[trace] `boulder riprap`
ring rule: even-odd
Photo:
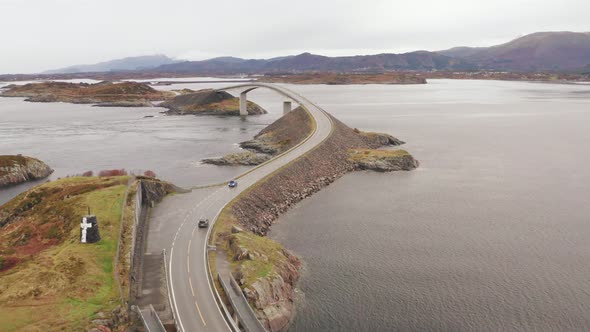
[[[205,159],[201,161],[204,163],[218,165],[242,165],[249,166],[258,165],[270,159],[272,157],[267,154],[260,154],[249,151],[234,153],[226,155],[220,158],[215,158]]]
[[[181,94],[158,105],[168,109],[167,114],[172,115],[183,115],[187,114],[200,115],[226,115],[239,116],[239,99],[224,91],[219,91],[207,89],[191,92],[184,89]],[[247,106],[247,111],[249,115],[266,114],[267,112],[255,103],[248,101]]]
[[[40,179],[48,177],[54,171],[50,167],[38,159],[17,155],[4,155],[0,157],[0,188]]]

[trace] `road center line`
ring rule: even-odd
[[[192,281],[189,275],[189,283],[191,290],[191,294],[192,292],[193,297],[195,297],[195,294],[194,289],[192,283]]]
[[[200,317],[202,321],[204,326],[206,326],[206,323],[204,319],[199,306],[197,302],[195,300],[195,304],[198,311]]]

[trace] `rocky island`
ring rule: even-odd
[[[0,188],[15,185],[26,182],[42,179],[47,177],[54,172],[48,165],[37,159],[19,155],[0,155]]]
[[[426,79],[416,74],[393,72],[391,73],[365,74],[359,73],[317,73],[303,74],[267,75],[258,80],[262,82],[275,83],[306,84],[348,85],[353,84],[427,84]]]
[[[300,259],[280,244],[266,237],[273,222],[293,205],[323,188],[348,172],[367,169],[380,171],[410,170],[418,167],[418,162],[405,150],[378,150],[383,146],[397,146],[405,143],[389,134],[363,132],[349,127],[333,117],[334,130],[327,139],[304,156],[288,164],[238,196],[224,208],[214,226],[213,239],[218,249],[224,250],[233,268],[233,274],[259,319],[269,331],[286,331],[295,312],[295,290],[299,277]],[[263,130],[251,141],[241,143],[244,148],[271,156],[298,144],[313,132],[313,122],[309,113],[304,108],[297,108]],[[295,126],[296,122],[310,125]]]
[[[169,110],[165,114],[174,115],[228,115],[235,116],[239,115],[239,99],[224,91],[216,91],[212,89],[205,89],[197,91],[193,91],[189,89],[181,90],[179,95],[158,105]],[[249,115],[266,114],[267,112],[255,103],[248,101],[247,110]]]
[[[83,83],[51,82],[33,83],[22,85],[14,85],[6,87],[0,94],[0,96],[7,97],[27,97],[26,101],[35,102],[62,102],[80,104],[96,104],[96,106],[111,106],[134,107],[153,106],[153,101],[161,101],[174,96],[174,93],[165,91],[156,90],[144,83],[130,82],[125,82],[115,83],[106,81],[94,84]]]

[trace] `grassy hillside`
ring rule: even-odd
[[[0,207],[0,262],[4,262],[0,269],[0,331],[68,331],[84,329],[98,312],[111,310],[119,304],[119,290],[113,275],[113,262],[116,252],[121,215],[128,177],[114,177],[96,178],[75,177],[44,184],[33,188]],[[97,215],[102,240],[95,244],[79,244],[79,226],[82,216],[86,215],[88,206]]]

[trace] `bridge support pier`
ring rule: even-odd
[[[239,99],[240,113],[239,111],[240,116],[246,116],[248,115],[247,106],[247,92],[241,92],[240,95]]]
[[[291,101],[284,101],[283,104],[283,114],[286,114],[292,110],[292,106]]]

